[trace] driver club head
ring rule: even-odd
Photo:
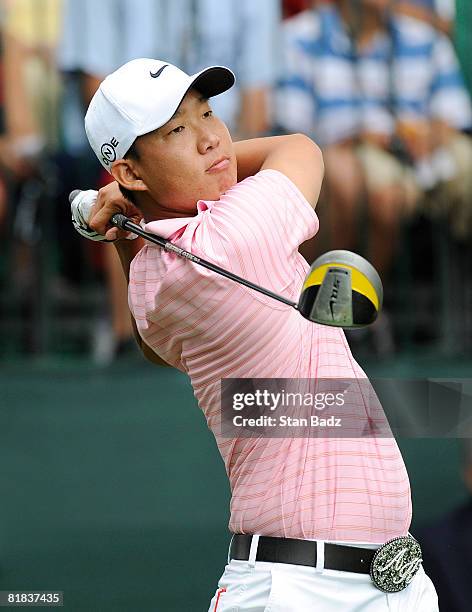
[[[347,328],[356,328],[368,325],[375,321],[382,307],[383,295],[383,289],[381,280],[377,272],[369,262],[358,254],[344,250],[334,250],[326,253],[316,259],[306,277],[298,303],[298,310],[303,316],[311,321],[325,325]]]

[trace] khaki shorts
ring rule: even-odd
[[[405,210],[407,214],[411,213],[415,208],[422,194],[411,168],[397,159],[394,155],[374,145],[367,143],[362,143],[356,149],[356,154],[363,168],[367,189],[372,192],[380,191],[386,188],[395,186],[404,190]]]

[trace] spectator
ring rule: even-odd
[[[466,237],[472,229],[472,189],[471,178],[472,150],[469,139],[462,132],[470,127],[472,119],[470,104],[453,48],[447,37],[417,18],[401,14],[388,16],[389,0],[361,0],[362,11],[355,11],[348,0],[337,0],[332,6],[326,5],[299,14],[284,24],[285,74],[279,93],[278,117],[283,129],[308,132],[325,147],[327,197],[331,216],[332,235],[336,237],[333,246],[352,248],[355,238],[357,203],[362,196],[364,175],[371,223],[370,231],[370,258],[384,276],[392,259],[401,211],[411,210],[423,189],[433,193],[427,200],[431,210],[448,210],[455,236]],[[389,152],[396,130],[403,141],[407,156],[414,165],[414,171],[399,162]]]
[[[445,212],[449,215],[452,229],[456,237],[465,238],[472,233],[472,179],[470,171],[472,164],[472,146],[470,138],[463,133],[472,126],[472,112],[470,100],[452,44],[448,38],[426,23],[413,17],[401,14],[392,19],[392,33],[394,41],[393,82],[398,131],[415,166],[416,178],[422,188],[431,193],[426,201],[430,206],[429,210]]]
[[[2,72],[4,129],[0,144],[0,164],[12,187],[10,191],[18,196],[14,199],[11,216],[16,218],[16,226],[20,228],[24,243],[15,247],[14,257],[16,261],[14,280],[20,293],[30,285],[34,267],[28,243],[34,228],[35,215],[30,211],[30,231],[25,230],[27,224],[18,221],[25,211],[21,209],[21,192],[30,184],[38,184],[54,177],[43,177],[38,165],[47,150],[53,150],[58,144],[58,126],[54,110],[57,106],[60,91],[59,82],[54,60],[54,50],[57,43],[59,28],[60,0],[11,0],[2,6]],[[4,181],[0,181],[0,222],[6,213]]]
[[[36,156],[47,144],[51,147],[57,145],[58,127],[55,116],[51,111],[57,104],[59,85],[54,59],[54,50],[57,43],[59,31],[60,0],[10,0],[3,8],[4,97],[7,140],[4,144],[2,161],[13,170],[21,171],[27,158]]]
[[[162,57],[191,73],[211,64],[227,64],[238,76],[238,86],[215,99],[213,109],[239,138],[248,138],[262,135],[270,128],[270,90],[276,78],[276,37],[280,16],[280,8],[277,0],[238,0],[179,0],[171,3],[166,0],[103,0],[98,3],[94,0],[66,0],[64,32],[59,59],[61,68],[70,75],[79,73],[85,108],[103,77],[127,61],[139,57]],[[107,272],[111,296],[113,326],[118,345],[122,346],[133,338],[127,303],[126,286],[122,277],[121,267],[114,249],[106,249]],[[83,147],[88,149],[83,128],[80,128],[80,136]]]
[[[87,74],[100,78],[125,61],[138,57],[165,57],[168,61],[179,65],[188,72],[195,72],[212,63],[227,64],[238,76],[238,83],[233,91],[225,93],[216,104],[215,111],[232,129],[247,135],[255,136],[269,128],[267,95],[276,78],[277,28],[282,14],[278,0],[239,0],[178,0],[172,3],[165,0],[103,0],[99,3],[89,0],[66,0],[63,43],[61,48],[60,63],[65,70],[81,69]]]
[[[451,35],[453,27],[455,15],[455,0],[396,0],[395,5],[395,10],[399,13],[410,16],[425,22],[447,35]]]
[[[301,13],[286,22],[283,27],[284,75],[278,94],[277,119],[282,128],[290,132],[299,131],[309,134],[324,148],[326,196],[332,236],[331,246],[335,248],[352,248],[356,246],[359,204],[366,194],[370,221],[369,238],[369,257],[384,278],[391,264],[400,218],[413,207],[419,195],[411,173],[388,151],[395,129],[395,119],[392,112],[389,76],[389,63],[392,49],[386,22],[387,1],[361,0],[362,12],[356,12],[348,0],[340,0],[332,5],[325,4]]]

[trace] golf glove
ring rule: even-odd
[[[102,235],[91,229],[88,225],[91,210],[96,201],[98,193],[96,190],[86,190],[84,191],[79,191],[72,200],[71,207],[72,222],[75,229],[80,235],[90,240],[102,242],[114,242],[109,240],[108,240]],[[137,238],[136,234],[130,233],[126,238],[130,240]]]

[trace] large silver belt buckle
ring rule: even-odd
[[[371,563],[370,572],[370,576],[376,587],[385,592],[390,593],[401,591],[407,587],[417,573],[422,562],[422,552],[419,544],[413,537],[408,536],[404,537],[398,537],[388,541],[384,544],[376,551]]]

